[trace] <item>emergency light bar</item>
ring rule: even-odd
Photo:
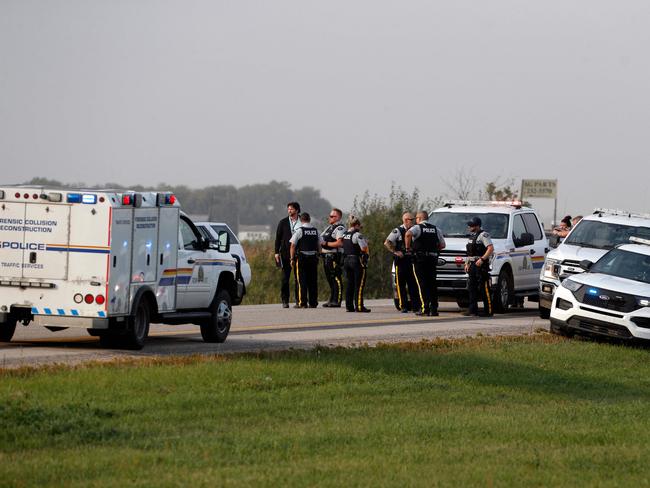
[[[450,200],[445,202],[443,206],[445,207],[460,206],[507,206],[520,207],[523,205],[521,201],[517,200],[503,201],[491,201],[469,200]]]
[[[629,239],[629,241],[634,243],[641,244],[650,245],[650,239],[644,239],[639,237],[633,236],[632,235]]]
[[[170,193],[158,193],[157,196],[157,203],[156,201],[157,206],[171,205],[175,204],[177,200],[174,194]]]
[[[604,214],[609,215],[620,216],[624,216],[630,218],[634,217],[639,218],[650,219],[650,214],[636,213],[615,209],[595,208],[593,214],[599,214],[600,217]]]
[[[68,204],[69,203],[97,204],[97,196],[93,194],[72,193],[68,193],[66,199]]]

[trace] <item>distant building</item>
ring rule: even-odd
[[[244,225],[240,224],[239,228],[238,237],[240,241],[262,241],[271,239],[271,226],[267,225]]]

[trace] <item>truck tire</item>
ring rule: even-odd
[[[0,342],[10,342],[15,332],[17,321],[18,320],[10,318],[5,322],[0,324]]]
[[[232,304],[230,294],[225,290],[219,290],[216,295],[209,309],[211,313],[211,317],[205,321],[200,325],[202,338],[206,343],[221,343],[225,342],[230,329],[232,318]]]
[[[539,309],[539,314],[540,318],[545,319],[549,319],[550,317],[550,309],[543,307],[540,306]]]
[[[138,350],[142,349],[145,343],[149,330],[151,313],[148,301],[141,297],[133,308],[133,314],[129,317],[126,329],[123,335],[119,336],[120,341],[122,346],[129,349]]]
[[[506,313],[508,310],[512,296],[513,290],[513,282],[511,274],[508,269],[502,269],[498,278],[496,287],[493,294],[494,310],[499,313]]]

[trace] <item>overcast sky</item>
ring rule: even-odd
[[[259,1],[233,0],[0,0],[0,160],[3,183],[15,183],[38,175],[70,182],[143,184],[172,183],[201,187],[211,184],[243,185],[279,179],[299,187],[312,184],[334,203],[347,209],[355,195],[367,191],[387,195],[392,181],[408,190],[417,185],[425,195],[440,195],[458,168],[474,169],[477,179],[559,178],[559,214],[585,212],[597,206],[650,211],[650,54],[650,3],[646,0],[539,0],[400,0],[291,0]]]

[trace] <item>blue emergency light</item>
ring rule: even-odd
[[[82,197],[82,203],[87,204],[96,204],[97,202],[97,195],[91,194],[83,194]]]
[[[599,293],[597,289],[593,288],[589,288],[587,292],[591,295],[597,295]]]
[[[82,199],[82,195],[79,193],[68,193],[67,196],[67,203],[81,203]]]

